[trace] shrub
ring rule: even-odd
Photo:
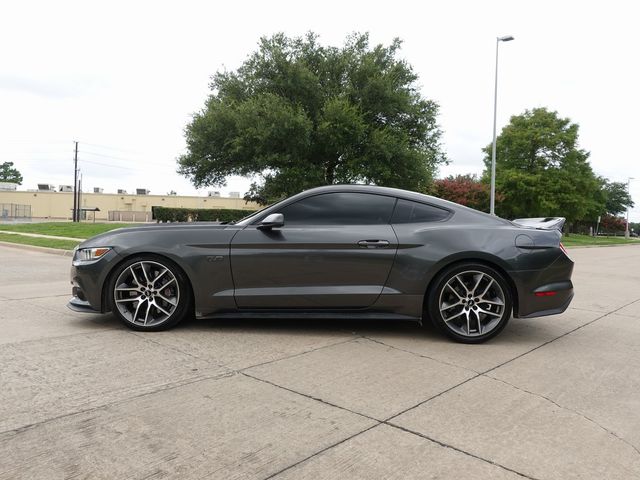
[[[252,210],[224,209],[203,209],[181,208],[175,208],[156,206],[152,206],[152,218],[159,222],[215,221],[224,222],[229,222],[236,221],[252,213]]]

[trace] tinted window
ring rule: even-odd
[[[418,223],[442,221],[450,215],[449,211],[436,207],[416,202],[399,199],[396,206],[391,223],[395,224],[406,223]]]
[[[278,210],[284,215],[285,225],[351,225],[388,224],[394,207],[395,198],[371,194],[351,193],[329,193],[306,198]]]

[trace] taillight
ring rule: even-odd
[[[568,257],[569,257],[568,252],[567,250],[561,242],[560,241],[559,246],[560,248],[564,254]]]
[[[542,292],[535,292],[534,295],[538,297],[554,296],[558,293],[555,291],[544,291]]]

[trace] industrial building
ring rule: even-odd
[[[117,193],[103,193],[102,189],[95,187],[92,192],[81,192],[81,199],[82,219],[93,221],[130,221],[139,222],[152,221],[151,208],[155,206],[192,208],[234,209],[257,210],[260,205],[243,200],[236,191],[231,197],[223,197],[217,192],[210,192],[208,196],[150,195],[146,189],[136,189],[136,194],[129,194],[122,190]],[[73,190],[62,184],[58,189],[53,185],[43,184],[38,186],[38,190],[21,191],[8,188],[0,189],[0,220],[23,217],[37,219],[72,220],[73,196]]]

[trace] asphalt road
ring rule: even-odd
[[[81,315],[67,310],[69,258],[0,246],[0,479],[106,478],[315,479],[617,479],[640,479],[640,246],[572,249],[576,295],[570,309],[561,316],[513,321],[497,339],[481,346],[466,346],[450,342],[433,331],[402,323],[369,323],[349,321],[191,321],[169,332],[140,334],[125,329],[110,315]]]

